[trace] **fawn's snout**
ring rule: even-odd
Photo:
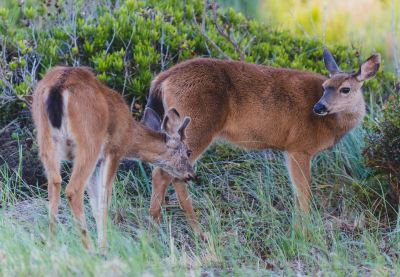
[[[189,181],[196,181],[197,179],[197,177],[193,170],[189,172],[187,172],[184,176],[184,181],[188,182]]]

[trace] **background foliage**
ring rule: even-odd
[[[74,65],[84,65],[94,68],[100,79],[127,96],[128,101],[134,96],[144,100],[153,75],[185,59],[201,56],[225,57],[208,43],[199,30],[202,18],[203,8],[202,1],[126,1],[117,8],[110,4],[101,6],[89,1],[67,1],[65,9],[58,10],[55,6],[48,6],[38,1],[30,1],[20,8],[11,4],[9,9],[4,8],[0,11],[4,63],[0,90],[4,94],[22,98],[30,94],[35,83],[49,68],[57,64]],[[230,30],[244,53],[246,61],[281,67],[304,69],[326,74],[321,57],[322,53],[322,42],[294,36],[284,31],[276,31],[267,26],[256,21],[247,19],[241,14],[229,9],[223,14],[219,14],[217,21]],[[357,49],[335,45],[331,50],[344,70],[358,69],[359,61],[367,57],[360,57]],[[240,54],[227,39],[220,35],[208,15],[205,20],[206,33],[225,54],[233,59],[238,59]],[[381,72],[378,77],[367,84],[367,92],[372,90],[379,97],[387,93],[388,86],[393,86],[394,75],[389,72]]]
[[[384,107],[383,112],[380,116],[375,122],[370,124],[370,132],[366,138],[368,144],[364,152],[366,155],[368,166],[373,167],[377,173],[384,177],[389,182],[393,197],[397,203],[400,201],[400,115],[400,95],[396,94],[391,97]]]
[[[380,52],[388,62],[385,67],[390,70],[397,70],[397,75],[400,75],[399,45],[400,41],[400,0],[352,0],[348,1],[336,0],[288,0],[284,1],[266,0],[220,0],[221,4],[227,7],[231,5],[236,9],[244,12],[248,15],[263,21],[279,29],[288,30],[294,34],[320,40],[326,43],[340,44],[350,46],[356,45],[361,53],[368,55],[373,51]]]

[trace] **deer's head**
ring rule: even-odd
[[[326,49],[324,49],[323,57],[325,65],[329,72],[329,77],[323,84],[324,93],[320,100],[315,104],[313,109],[314,113],[320,116],[345,111],[350,111],[355,108],[363,97],[361,89],[363,82],[375,76],[379,68],[381,60],[379,54],[374,54],[363,63],[357,72],[347,73],[341,71],[330,52]]]
[[[189,117],[185,117],[182,119],[176,109],[172,108],[167,111],[162,122],[156,112],[150,108],[146,108],[143,120],[143,123],[150,128],[162,134],[162,146],[152,162],[155,165],[160,167],[173,177],[188,181],[196,178],[190,159],[191,151],[187,146],[185,142],[186,136],[186,129],[192,119]]]

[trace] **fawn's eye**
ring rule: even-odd
[[[350,88],[346,87],[344,87],[340,89],[340,92],[344,94],[348,94],[350,92]]]
[[[187,150],[187,156],[190,157],[192,153],[192,150]]]

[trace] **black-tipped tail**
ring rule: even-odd
[[[59,129],[61,126],[63,114],[63,100],[62,95],[61,93],[63,88],[62,84],[57,84],[51,88],[46,103],[48,116],[51,124],[54,127]]]

